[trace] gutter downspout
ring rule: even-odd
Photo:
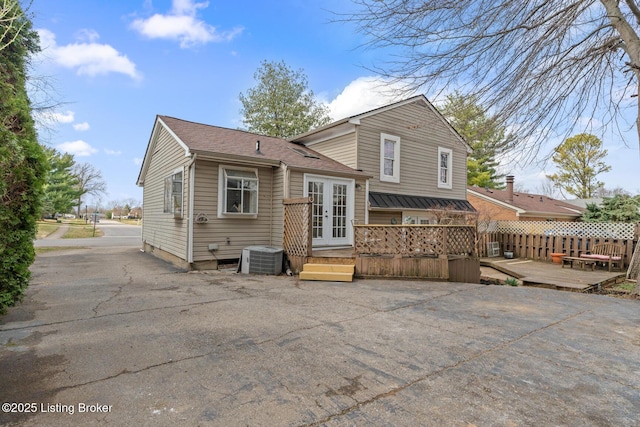
[[[193,157],[187,165],[189,172],[189,206],[187,246],[187,262],[192,265],[193,261],[193,243],[194,213],[194,205],[195,183],[194,185],[195,177],[195,162],[197,158],[197,153],[193,153]]]
[[[274,217],[273,219],[274,213],[274,185],[275,167],[272,166],[271,171],[272,171],[271,176],[270,202],[270,210],[269,208],[270,214],[270,241],[269,245],[273,247],[273,243],[274,231],[273,225]]]

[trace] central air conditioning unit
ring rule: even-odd
[[[246,274],[263,274],[278,275],[282,273],[283,250],[276,248],[264,246],[250,246],[242,249],[241,268],[241,273]]]

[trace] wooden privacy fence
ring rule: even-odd
[[[588,251],[593,245],[603,243],[615,243],[623,246],[623,263],[625,267],[629,265],[634,249],[634,243],[638,238],[635,224],[625,224],[625,228],[617,224],[605,224],[589,225],[594,235],[589,235],[589,228],[580,228],[574,223],[563,223],[559,222],[549,223],[546,228],[541,228],[536,224],[537,230],[527,226],[526,221],[522,221],[522,231],[510,230],[504,225],[500,225],[501,221],[497,221],[498,226],[490,229],[497,230],[478,233],[478,252],[481,258],[488,256],[487,246],[488,242],[498,242],[501,250],[500,255],[507,251],[512,251],[515,257],[547,261],[551,259],[551,253],[564,253],[568,256],[579,257],[581,253]],[[581,234],[570,234],[577,231]]]
[[[396,225],[354,224],[354,249],[357,255],[396,255],[406,257],[452,255],[475,255],[476,227],[469,225],[414,225],[410,224]]]

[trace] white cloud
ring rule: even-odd
[[[34,111],[33,115],[36,122],[39,127],[52,128],[60,124],[66,124],[74,122],[74,111],[68,111],[62,112],[45,110],[43,111]]]
[[[347,85],[344,90],[331,101],[328,105],[332,119],[338,120],[371,110],[405,98],[410,95],[403,91],[401,84],[391,83],[376,77],[360,77]]]
[[[137,157],[133,159],[133,163],[136,165],[142,165],[144,159],[143,158],[139,158]]]
[[[127,75],[135,79],[141,78],[134,63],[110,45],[97,43],[95,41],[99,36],[94,30],[81,30],[80,37],[90,42],[78,42],[61,46],[57,44],[55,34],[47,29],[39,29],[38,33],[40,37],[43,54],[52,60],[56,64],[66,68],[75,69],[77,74],[90,76],[103,75],[111,73],[119,73]]]
[[[85,157],[89,156],[98,152],[99,151],[86,142],[81,140],[76,141],[66,142],[60,144],[56,147],[57,149],[79,157]]]
[[[42,114],[42,118],[47,122],[51,124],[56,124],[60,123],[65,124],[74,122],[74,111],[66,111],[64,112],[46,112]]]
[[[131,27],[146,37],[153,39],[160,38],[160,39],[179,40],[181,48],[187,48],[199,44],[214,42],[230,41],[243,32],[243,27],[237,27],[229,31],[220,32],[215,27],[196,17],[197,10],[208,7],[208,2],[197,3],[192,0],[173,0],[172,10],[167,14],[156,14],[146,19],[137,19],[132,22]]]
[[[108,155],[118,155],[122,154],[122,152],[118,150],[104,149],[104,152]]]
[[[90,129],[90,126],[88,122],[83,122],[81,123],[77,123],[73,125],[73,128],[77,131],[86,131]]]

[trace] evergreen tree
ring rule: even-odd
[[[448,95],[441,108],[442,113],[456,130],[472,148],[473,152],[467,157],[467,184],[483,187],[500,189],[504,187],[504,175],[498,173],[497,168],[499,164],[498,157],[512,149],[515,141],[514,135],[508,133],[505,127],[498,124],[495,118],[488,115],[479,104],[475,96],[466,96],[457,91],[452,94]]]
[[[257,82],[257,86],[247,91],[246,95],[241,93],[239,97],[242,104],[243,123],[250,132],[271,136],[285,138],[294,136],[329,123],[328,109],[315,101],[313,92],[307,88],[308,81],[302,70],[295,71],[288,67],[284,61],[278,63],[274,62],[263,61],[261,66],[254,75]]]
[[[38,142],[25,85],[29,55],[39,51],[37,35],[18,2],[9,2],[0,23],[0,211],[0,312],[5,312],[7,307],[19,300],[28,284],[30,273],[29,268],[35,257],[33,243],[36,227],[36,220],[39,216],[43,181],[46,171],[46,164],[42,149]]]
[[[73,155],[66,153],[63,154],[52,148],[44,147],[45,154],[49,165],[49,170],[44,188],[43,206],[42,210],[43,216],[52,215],[59,213],[67,213],[72,209],[80,194],[78,187],[79,182],[77,177],[73,175],[72,170],[75,164]]]
[[[600,207],[589,203],[585,212],[582,217],[583,221],[588,222],[626,222],[631,223],[640,222],[640,195],[634,197],[627,195],[619,195],[608,198],[604,198]]]

